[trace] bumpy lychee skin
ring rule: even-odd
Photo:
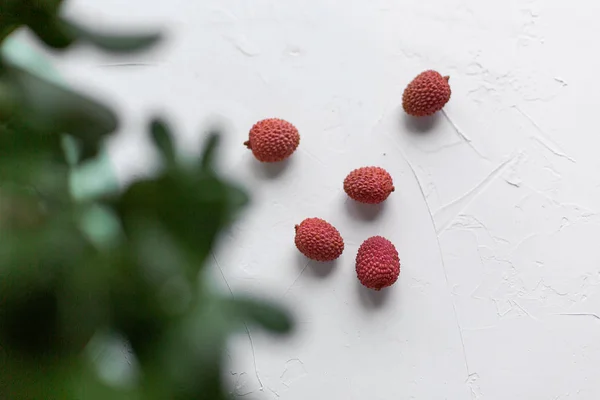
[[[336,259],[343,253],[344,247],[344,241],[337,229],[323,219],[315,218],[309,218],[294,227],[296,231],[295,240],[296,246],[300,252],[310,259],[318,261],[332,261]]]
[[[365,287],[379,291],[383,288],[391,286],[397,281],[400,271],[400,262],[398,252],[392,243],[388,240],[380,236],[374,236],[363,242],[358,251],[356,258],[356,271],[359,280]]]
[[[451,95],[451,89],[449,83],[449,76],[444,77],[438,72],[432,70],[428,70],[418,75],[406,88],[403,95],[403,109],[410,115],[419,117],[432,115],[443,108],[450,99]]]
[[[259,121],[252,127],[249,133],[249,140],[244,143],[245,146],[252,150],[255,157],[262,162],[277,162],[282,161],[292,155],[298,146],[300,141],[300,136],[296,127],[290,123],[281,119],[272,118]]]
[[[386,200],[395,189],[391,175],[385,169],[378,167],[362,167],[351,172],[344,180],[344,189],[349,197],[361,203],[374,204],[378,204]]]

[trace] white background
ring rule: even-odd
[[[222,146],[224,172],[246,183],[254,203],[221,244],[212,269],[216,285],[227,291],[225,279],[234,292],[250,292],[281,300],[294,309],[299,323],[294,338],[280,342],[253,329],[232,341],[228,374],[234,394],[262,399],[411,399],[562,400],[599,398],[600,359],[600,143],[597,118],[600,88],[598,47],[600,3],[593,0],[369,0],[168,0],[73,0],[66,10],[97,26],[158,27],[169,37],[154,51],[125,59],[109,58],[84,48],[56,61],[73,84],[113,103],[124,119],[121,131],[108,146],[121,182],[149,171],[155,159],[144,133],[149,116],[159,113],[171,120],[178,133],[178,146],[191,154],[198,150],[202,131],[215,121],[224,121],[228,133]],[[287,164],[268,167],[259,164],[242,145],[253,122],[270,116],[289,120],[301,130],[301,146]],[[402,263],[398,284],[377,294],[361,288],[354,273],[354,258],[361,241],[379,233],[396,244]],[[419,121],[408,119],[401,110],[401,95],[409,80],[427,68],[451,76],[452,98],[442,115]],[[343,256],[335,264],[308,263],[293,247],[294,224],[314,215],[328,220],[339,229],[347,244]],[[396,190],[382,208],[364,208],[346,201],[341,182],[351,169],[368,165],[384,166],[393,176]]]

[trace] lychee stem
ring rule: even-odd
[[[395,191],[395,187],[393,186],[392,185],[391,192],[394,192]]]
[[[450,79],[450,76],[444,76],[443,78],[447,81],[451,80]]]
[[[297,231],[299,229],[299,225],[295,225],[294,229]]]
[[[251,144],[249,140],[247,141],[246,141],[243,143],[244,145],[245,146],[249,149],[251,149]]]

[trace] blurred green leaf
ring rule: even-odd
[[[5,97],[12,100],[12,105],[3,107],[2,121],[9,122],[8,126],[16,130],[28,130],[33,133],[44,134],[51,134],[68,133],[79,139],[83,151],[82,160],[95,155],[99,149],[102,137],[116,131],[117,125],[116,115],[108,108],[88,98],[47,81],[17,67],[7,67],[0,74],[0,89],[8,92]],[[27,141],[31,138],[15,136],[16,140]]]
[[[233,185],[229,185],[225,187],[227,193],[226,197],[228,202],[228,206],[229,212],[233,214],[243,207],[247,205],[249,201],[249,198],[245,191],[238,187]]]
[[[14,293],[6,299],[2,308],[3,312],[0,316],[2,323],[2,341],[4,345],[33,357],[48,356],[48,351],[60,347],[59,320],[58,301],[54,292],[51,288],[42,286],[38,287],[22,287],[20,293]]]
[[[8,363],[0,365],[0,376],[4,379],[0,379],[0,395],[2,399],[29,400],[48,399],[77,400],[69,392],[66,383],[76,369],[74,367],[74,360],[71,358],[61,358],[42,363],[23,358],[19,353],[13,351],[9,353]]]
[[[52,16],[57,14],[64,0],[0,0],[0,26],[3,26],[8,23],[26,23],[31,20],[36,16],[43,15]]]
[[[172,135],[166,123],[160,119],[154,119],[151,123],[150,131],[151,137],[157,149],[161,154],[164,160],[167,164],[172,165],[175,163],[176,157]]]
[[[198,263],[203,263],[207,256],[219,231],[231,222],[237,207],[246,196],[239,190],[231,187],[211,176],[199,176],[195,177],[178,171],[153,180],[147,180],[134,183],[117,201],[115,205],[118,212],[122,219],[125,230],[131,232],[131,227],[142,218],[156,219],[192,254],[196,256]]]
[[[103,382],[86,366],[82,366],[78,369],[73,371],[73,375],[69,381],[71,382],[70,388],[70,398],[74,400],[142,400],[141,395],[137,389],[133,389],[127,390],[114,387]]]
[[[17,27],[21,25],[26,25],[47,45],[55,49],[65,49],[77,41],[88,43],[108,52],[119,53],[129,53],[146,50],[160,40],[160,35],[156,33],[114,35],[95,32],[78,24],[57,16],[63,0],[0,0],[0,41],[7,36]]]
[[[65,49],[75,42],[76,38],[72,31],[57,17],[53,15],[37,14],[33,14],[28,18],[27,23],[28,26],[37,36],[41,40],[50,47],[58,50]]]
[[[267,302],[248,298],[229,299],[229,305],[235,314],[241,318],[272,332],[281,334],[290,332],[292,328],[292,318],[284,309],[280,307]]]
[[[96,32],[70,21],[63,19],[61,22],[65,30],[69,32],[72,37],[95,46],[107,52],[120,53],[130,53],[145,50],[154,45],[160,40],[161,35],[157,33],[123,35],[115,35]]]
[[[187,317],[171,327],[160,348],[157,359],[169,376],[175,398],[185,400],[198,399],[215,400],[224,399],[222,375],[223,354],[228,336],[234,331],[237,320],[220,298],[209,295],[200,299],[196,307]]]
[[[52,132],[69,133],[84,140],[88,137],[98,138],[114,131],[117,127],[116,115],[109,109],[93,100],[38,77],[17,67],[10,67],[0,78],[5,78],[18,99],[19,113],[21,117],[28,116],[31,121],[28,125],[38,131],[45,132]]]
[[[48,209],[56,209],[56,207],[63,207],[72,201],[69,191],[69,183],[68,168],[45,157],[38,157],[32,156],[29,164],[24,163],[16,157],[10,159],[0,164],[0,179],[27,186],[33,188],[44,203],[44,207]],[[41,166],[47,165],[45,169]]]
[[[5,39],[17,29],[18,25],[11,23],[0,23],[0,42],[1,42]],[[0,21],[1,19],[3,17],[0,17]]]
[[[181,167],[164,171],[160,177],[136,182],[129,187],[120,198],[113,200],[112,204],[120,216],[126,231],[133,233],[132,228],[141,220],[150,220],[155,219],[177,239],[190,255],[195,256],[195,263],[202,265],[207,257],[219,231],[229,224],[240,207],[247,202],[247,195],[238,188],[217,178],[213,172],[199,172]],[[209,141],[208,151],[205,159],[210,159],[215,151],[216,137]],[[153,126],[160,136],[163,128],[160,124]],[[167,153],[171,145],[166,145]]]
[[[169,317],[164,311],[155,286],[150,284],[144,275],[144,271],[130,255],[124,254],[112,267],[113,272],[110,284],[110,306],[115,329],[123,333],[129,340],[133,348],[142,361],[147,359],[149,351],[154,348],[169,323]]]
[[[20,140],[15,139],[16,133],[4,134],[0,131],[0,188],[8,183],[28,188],[35,191],[37,196],[46,202],[45,207],[52,207],[57,203],[66,204],[72,200],[69,191],[69,168],[63,163],[55,159],[55,152],[59,152],[58,143],[52,143],[50,139],[57,139],[57,137],[37,135],[25,136]],[[37,141],[38,137],[45,140]],[[27,142],[27,138],[32,139]]]
[[[0,162],[10,161],[12,157],[23,163],[25,159],[31,156],[45,157],[47,162],[56,160],[55,156],[62,152],[60,138],[56,135],[51,135],[39,134],[23,126],[19,126],[19,122],[11,122],[0,126]]]
[[[20,26],[25,25],[29,26],[43,42],[51,47],[58,48],[65,48],[74,41],[70,32],[65,30],[65,26],[58,21],[57,15],[62,4],[63,0],[0,0],[0,41],[4,39]]]
[[[48,215],[43,203],[33,188],[21,187],[5,184],[0,189],[0,232],[3,230],[17,232],[21,230],[28,230],[38,228],[43,224]]]
[[[18,93],[16,93],[10,85],[0,80],[0,121],[5,122],[17,111],[17,106],[19,99]],[[2,66],[0,64],[0,75],[2,71]],[[7,129],[3,124],[2,129]]]
[[[68,215],[53,213],[37,224],[37,229],[18,230],[1,225],[0,234],[3,239],[0,243],[0,279],[3,299],[0,309],[0,343],[33,358],[61,356],[78,352],[99,326],[105,323],[106,311],[102,301],[105,290],[105,269],[97,267],[94,250],[80,233],[73,219]]]
[[[219,144],[220,140],[218,133],[214,132],[210,132],[206,140],[202,154],[200,158],[200,163],[201,169],[207,172],[213,167],[216,150]]]

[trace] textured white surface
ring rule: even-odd
[[[598,399],[597,373],[600,367],[600,163],[596,117],[600,87],[597,50],[599,2],[591,0],[510,0],[506,1],[456,0],[357,1],[193,0],[75,0],[68,10],[100,26],[123,23],[167,27],[170,39],[153,53],[112,61],[86,50],[73,52],[61,65],[78,85],[113,100],[127,117],[120,135],[109,148],[122,180],[147,170],[153,160],[144,133],[144,121],[157,110],[176,122],[181,148],[197,149],[200,130],[218,114],[226,118],[229,134],[224,142],[224,169],[250,187],[254,204],[223,242],[213,269],[215,281],[227,291],[224,278],[234,291],[249,291],[285,301],[298,313],[297,335],[281,343],[252,330],[232,342],[230,377],[236,395],[269,399],[499,399]],[[260,166],[242,145],[253,122],[266,117],[280,117],[295,123],[302,135],[301,147],[284,168]],[[363,290],[356,281],[353,259],[360,242],[377,233],[395,242],[403,264],[398,284],[378,294]],[[417,123],[404,117],[400,106],[403,89],[416,74],[430,67],[450,76],[453,95],[443,114]],[[310,216],[324,217],[339,229],[346,241],[346,252],[335,265],[307,264],[293,246],[293,225]],[[351,168],[376,164],[391,171],[397,190],[380,210],[366,210],[347,202],[340,184]]]

